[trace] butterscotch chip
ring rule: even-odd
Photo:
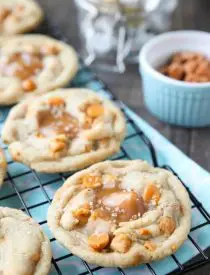
[[[35,135],[37,138],[44,138],[43,134],[39,133],[41,132],[36,132]]]
[[[160,193],[159,189],[158,188],[155,184],[151,183],[146,186],[143,194],[143,198],[146,203],[148,203],[153,200],[154,200],[157,205],[159,201],[161,196]]]
[[[144,245],[145,248],[152,252],[154,252],[156,250],[157,246],[154,242],[150,241],[146,241]]]
[[[108,246],[110,239],[108,234],[106,233],[98,233],[100,234],[95,234],[91,235],[88,239],[88,243],[90,247],[99,252],[101,251]]]
[[[142,236],[147,236],[151,235],[151,231],[145,228],[140,228],[139,230],[139,234]]]
[[[56,136],[55,140],[60,142],[64,142],[64,143],[68,141],[68,137],[64,134],[59,134],[61,135]]]
[[[171,247],[171,248],[174,253],[177,249],[177,245],[173,244]]]
[[[189,82],[197,82],[198,77],[195,75],[197,74],[189,73],[187,74],[186,75],[184,79],[184,81]]]
[[[82,207],[74,211],[73,212],[73,216],[80,221],[79,222],[80,225],[83,224],[87,223],[89,217],[91,213],[89,209],[84,207]]]
[[[102,115],[104,110],[102,105],[98,103],[94,104],[93,104],[89,106],[88,105],[86,112],[88,116],[92,118],[96,118]]]
[[[35,87],[37,87],[35,82],[33,80],[30,79],[23,81],[23,82],[22,86],[23,84],[23,89],[27,92],[31,92],[37,88]]]
[[[203,55],[198,53],[188,52],[182,52],[174,55],[169,63],[164,66],[160,68],[159,72],[160,72],[172,78],[188,82],[209,82],[210,80],[210,61]]]
[[[48,99],[48,103],[52,106],[58,106],[65,105],[65,102],[63,98],[56,96],[58,97],[52,97]]]
[[[94,188],[101,187],[102,185],[102,180],[101,176],[93,175],[85,175],[82,179],[82,183],[85,188]]]
[[[191,74],[187,74],[184,80],[187,82],[198,82],[196,83],[203,82],[208,82],[210,80],[208,76],[204,75]]]
[[[176,63],[171,63],[173,64],[169,65],[168,70],[168,76],[175,79],[180,80],[182,79],[184,74],[184,70],[182,66],[181,65]]]
[[[206,74],[210,75],[210,65],[208,61],[202,61],[200,62],[199,62],[195,72],[197,75],[208,75]]]
[[[132,242],[130,238],[125,234],[120,234],[116,236],[115,236],[112,241],[111,244],[111,248],[115,251],[119,252],[120,253],[126,253],[130,248],[132,244]]]
[[[159,222],[160,231],[164,234],[166,235],[170,235],[175,231],[176,227],[176,223],[173,218],[169,217],[162,217]]]
[[[59,140],[59,138],[56,139],[51,141],[50,144],[50,148],[53,153],[56,153],[62,151],[66,146],[66,141],[62,140],[63,139]]]
[[[199,65],[197,61],[196,60],[192,60],[192,61],[187,62],[183,65],[185,73],[193,73],[197,70],[196,69],[198,66]]]

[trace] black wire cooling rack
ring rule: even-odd
[[[8,175],[5,181],[9,182],[10,190],[9,194],[1,196],[0,201],[0,205],[7,206],[3,201],[10,202],[15,199],[19,201],[16,207],[21,209],[31,216],[36,219],[35,210],[39,207],[45,207],[42,209],[47,209],[52,200],[52,195],[47,190],[60,180],[63,183],[70,174],[58,174],[47,180],[43,180],[42,175],[28,168],[23,170],[19,169],[14,170],[8,168]],[[210,216],[196,197],[195,197],[185,185],[189,193],[192,203],[192,209],[196,208],[202,216],[203,222],[195,227],[192,227],[188,239],[196,250],[197,251],[196,256],[189,261],[183,264],[175,255],[170,256],[170,259],[174,262],[175,266],[174,270],[171,274],[181,274],[199,267],[210,262],[210,253],[209,249],[203,250],[201,246],[197,243],[191,235],[191,233],[210,224]],[[96,81],[99,85],[101,90],[106,91],[106,95],[118,105],[125,114],[127,125],[133,129],[132,133],[126,136],[125,142],[135,138],[139,138],[147,149],[152,163],[156,168],[158,165],[156,151],[152,144],[152,143],[144,133],[127,114],[123,103],[118,100],[104,83],[100,81],[94,73],[92,73],[91,81]],[[64,273],[59,265],[60,261],[70,258],[75,256],[68,252],[66,254],[59,257],[53,257],[52,261],[53,271],[49,274],[57,274],[61,275],[65,274],[74,275],[82,275],[89,274],[93,275],[98,274],[97,272],[104,269],[102,267],[92,266],[84,261],[81,261],[83,268],[73,272],[68,273],[68,266]],[[129,150],[130,149],[123,145],[121,147],[121,154],[113,158],[114,160],[125,159],[131,159]],[[141,271],[135,271],[131,274],[152,274],[154,275],[159,274],[164,275],[163,273],[157,272],[151,264],[146,264],[147,273],[141,273]],[[31,179],[27,186],[26,184],[23,189],[19,187],[17,180],[29,176],[33,177],[33,183],[31,187]],[[51,26],[50,31],[47,27],[47,33],[56,38],[64,40],[57,28]],[[39,190],[42,200],[27,202],[28,194],[32,195]],[[47,226],[46,218],[44,213],[43,218],[38,220],[39,224],[43,227]],[[115,273],[123,275],[127,274],[125,269],[117,268]],[[79,86],[86,87],[89,83],[91,79],[83,80],[83,83],[79,83]],[[14,166],[14,163],[10,158],[8,162],[8,167]],[[162,167],[171,171],[175,174],[175,173],[168,165],[162,166]],[[82,66],[80,73],[82,71],[90,72],[89,69]],[[52,236],[50,240],[52,244],[56,241]],[[0,123],[3,123],[5,117],[0,118]],[[5,150],[7,151],[7,146],[2,145]],[[99,274],[104,274],[103,272]]]

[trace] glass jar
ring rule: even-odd
[[[82,48],[80,53],[87,65],[93,65],[101,68],[119,72],[124,72],[126,67],[125,63],[137,63],[138,59],[138,54],[141,46],[157,33],[167,30],[170,26],[170,17],[172,12],[176,7],[178,0],[75,0],[76,5],[78,8],[78,20],[82,42]]]

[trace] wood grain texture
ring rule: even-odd
[[[178,127],[173,127],[158,120],[149,113],[144,106],[142,93],[141,82],[137,66],[131,65],[133,66],[128,66],[126,73],[122,75],[105,72],[97,71],[98,74],[101,79],[106,82],[115,95],[127,104],[138,114],[170,140],[183,151],[202,166],[210,171],[210,144],[209,140],[210,134],[210,128],[198,129],[186,129]],[[52,24],[59,27],[59,28],[75,48],[79,51],[80,49],[81,42],[76,21],[76,10],[74,6],[73,0],[52,0],[48,1],[44,0],[38,0],[45,12],[47,20]],[[210,0],[180,0],[179,5],[173,17],[172,29],[196,29],[208,31],[210,30]],[[187,273],[191,275],[210,275],[210,265],[206,265],[205,267],[202,267],[197,270]]]

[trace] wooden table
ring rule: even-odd
[[[171,126],[158,120],[147,111],[143,103],[140,78],[137,66],[129,66],[128,69],[124,75],[122,75],[104,72],[97,72],[101,79],[108,84],[111,89],[117,96],[119,98],[127,104],[138,114],[148,122],[189,156],[210,172],[210,128],[196,129],[189,129]],[[44,0],[39,0],[39,1],[45,12],[47,20],[58,26],[69,39],[74,47],[78,50],[80,43],[76,19],[76,11],[72,0],[52,0],[48,1]],[[210,0],[180,0],[179,5],[173,17],[172,29],[195,29],[209,31],[210,29]],[[210,263],[209,265],[188,273],[188,274],[201,275],[210,275]]]

